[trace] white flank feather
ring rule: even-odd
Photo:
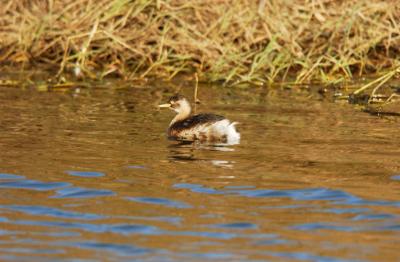
[[[236,122],[231,123],[228,119],[224,119],[224,120],[219,121],[212,124],[210,129],[209,130],[212,136],[219,137],[224,137],[225,135],[228,144],[238,144],[240,141],[240,135],[236,130],[235,125],[238,123]]]

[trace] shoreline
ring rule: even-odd
[[[307,2],[298,0],[289,2],[281,1],[220,1],[214,0],[197,2],[165,1],[96,1],[82,0],[76,3],[62,0],[54,2],[25,2],[12,1],[5,6],[0,19],[0,23],[4,29],[1,33],[0,51],[1,63],[17,68],[51,68],[57,72],[56,76],[61,77],[71,73],[83,78],[100,79],[111,75],[131,80],[156,77],[168,80],[180,75],[197,73],[201,81],[221,81],[228,85],[234,85],[239,83],[264,84],[293,78],[295,83],[305,83],[316,81],[327,84],[335,84],[372,74],[380,75],[400,69],[398,61],[400,57],[400,8],[392,1],[346,1],[339,3],[333,1]]]

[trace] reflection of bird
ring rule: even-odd
[[[177,114],[170,123],[168,130],[168,136],[172,139],[193,141],[196,140],[214,142],[221,142],[231,144],[238,144],[240,140],[240,134],[236,131],[235,126],[236,122],[231,122],[223,116],[212,114],[205,114],[191,115],[191,106],[187,99],[181,95],[175,95],[170,98],[168,103],[166,104],[159,105],[159,107],[166,107],[177,112]]]

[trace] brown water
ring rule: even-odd
[[[155,105],[165,101],[172,92],[150,84],[137,88],[118,89],[117,83],[112,87],[94,87],[63,92],[43,92],[2,87],[0,100],[0,260],[5,261],[63,261],[202,261],[206,260],[229,261],[289,261],[399,261],[400,231],[400,134],[398,118],[381,118],[361,112],[352,106],[325,101],[316,93],[300,90],[294,91],[265,89],[231,90],[216,86],[201,86],[200,97],[204,104],[197,106],[197,112],[211,111],[241,122],[242,144],[229,147],[198,145],[183,145],[166,139],[164,131],[173,115],[169,110],[159,111]]]

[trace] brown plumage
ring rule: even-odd
[[[239,143],[240,135],[236,130],[234,126],[237,123],[231,123],[229,120],[222,116],[214,114],[203,114],[191,115],[191,108],[187,99],[181,95],[173,95],[167,104],[160,105],[160,107],[167,107],[178,113],[171,122],[167,131],[168,137],[172,139],[194,141],[192,140],[211,141],[216,142],[216,141],[229,143],[231,144],[235,144]]]

